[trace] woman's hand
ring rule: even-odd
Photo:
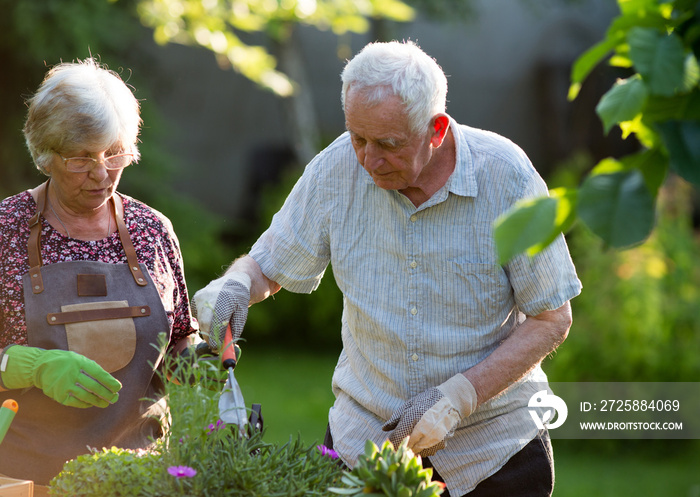
[[[45,394],[63,405],[81,408],[96,407],[105,407],[116,402],[119,397],[118,392],[122,387],[121,383],[95,362],[82,355],[70,351],[45,349],[15,345],[6,347],[0,361],[0,378],[6,389],[20,389],[34,386],[41,389]]]

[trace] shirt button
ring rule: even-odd
[[[416,268],[417,266],[418,265],[416,261],[412,261],[410,264],[411,269],[412,268]]]
[[[412,215],[410,218],[411,222],[415,222],[417,220],[417,216],[416,215]]]
[[[419,360],[419,356],[418,355],[414,353],[411,357],[411,358],[414,362]]]
[[[416,315],[418,312],[417,308],[413,307],[410,311],[412,315]]]

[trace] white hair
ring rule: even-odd
[[[76,63],[62,63],[49,70],[34,96],[27,101],[29,109],[24,131],[25,140],[37,168],[45,174],[53,152],[81,149],[104,150],[113,149],[134,154],[136,160],[140,159],[137,143],[141,123],[139,103],[129,88],[116,72],[109,70],[90,58]]]
[[[400,97],[405,106],[411,129],[415,133],[424,132],[435,114],[446,112],[447,78],[435,60],[429,56],[412,41],[369,43],[354,57],[346,65],[341,75],[342,85],[341,102],[345,111],[347,95],[350,89],[362,89],[365,103],[372,105],[379,103],[391,94]]]

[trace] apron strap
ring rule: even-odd
[[[43,194],[39,194],[37,200],[37,211],[29,220],[30,234],[28,242],[28,261],[30,266],[29,273],[33,293],[36,294],[43,292],[44,286],[40,270],[42,262],[41,259],[41,229],[40,214],[43,210],[46,202],[46,197],[48,193],[48,184],[50,180],[47,180],[44,184],[45,188]]]
[[[49,184],[50,180],[46,180],[43,194],[39,194],[37,201],[37,211],[28,221],[30,232],[28,243],[28,260],[30,267],[29,273],[32,284],[32,290],[34,294],[41,293],[44,289],[41,273],[41,267],[42,263],[41,254],[41,228],[40,215],[43,211],[47,201]],[[148,282],[139,265],[137,255],[123,218],[117,210],[115,201],[112,195],[109,200],[117,225],[120,238],[127,260],[128,266],[137,285],[142,286],[147,286]]]
[[[147,286],[147,279],[143,273],[139,264],[135,250],[125,223],[122,217],[118,212],[116,208],[116,204],[112,196],[110,200],[116,221],[122,245],[126,255],[129,268],[137,285],[142,286]]]

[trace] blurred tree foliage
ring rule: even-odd
[[[0,122],[0,198],[4,198],[45,181],[46,177],[37,171],[25,146],[22,132],[26,111],[24,100],[36,90],[48,68],[62,61],[72,61],[94,56],[128,82],[141,102],[144,124],[140,138],[141,163],[129,167],[122,179],[119,190],[140,200],[165,213],[172,221],[181,242],[189,288],[197,288],[206,284],[213,275],[221,271],[221,264],[234,256],[232,250],[221,242],[222,222],[203,209],[197,202],[180,192],[176,192],[169,179],[179,168],[178,160],[158,145],[168,127],[149,98],[150,91],[148,76],[149,61],[140,49],[140,44],[151,34],[142,27],[135,14],[135,2],[131,0],[117,2],[105,0],[54,0],[30,1],[0,0],[0,58],[3,68],[0,74],[1,114],[4,118]]]
[[[524,202],[496,223],[496,236],[501,260],[505,262],[522,251],[532,255],[550,243],[560,232],[569,230],[576,219],[580,219],[610,247],[628,247],[641,243],[648,237],[654,226],[656,197],[669,168],[696,186],[700,186],[700,90],[700,2],[696,0],[618,0],[620,13],[611,23],[604,39],[579,57],[572,69],[570,98],[574,99],[587,76],[603,60],[628,72],[628,77],[619,79],[600,100],[596,109],[607,133],[613,126],[620,126],[624,137],[634,136],[642,146],[642,150],[619,159],[606,158],[598,164],[578,188],[570,187],[551,190],[551,196]]]
[[[312,26],[319,29],[330,30],[339,35],[350,32],[359,33],[368,31],[371,18],[384,18],[400,21],[412,20],[413,10],[400,0],[366,0],[361,2],[345,0],[138,0],[138,12],[143,23],[153,29],[155,40],[161,44],[173,42],[207,48],[213,52],[222,67],[231,67],[264,88],[284,97],[287,123],[299,164],[306,164],[317,152],[321,144],[321,136],[301,47],[295,33],[298,26]],[[258,45],[243,38],[263,39]]]

